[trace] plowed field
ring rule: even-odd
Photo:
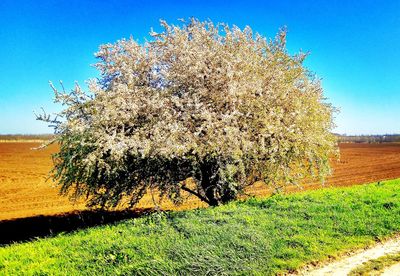
[[[72,204],[67,198],[59,196],[57,189],[51,181],[46,181],[46,177],[52,165],[50,155],[57,150],[56,145],[44,150],[30,150],[38,145],[38,143],[17,142],[17,143],[8,142],[0,144],[0,220],[27,217],[31,216],[57,214],[77,210],[84,209],[84,204]],[[341,158],[339,162],[333,162],[334,174],[326,182],[325,186],[343,186],[359,184],[400,177],[400,143],[394,144],[340,144]],[[258,195],[265,195],[271,192],[264,185],[258,184],[248,192]],[[185,204],[178,209],[196,207],[202,205],[196,199],[189,199]],[[150,207],[152,202],[149,195],[142,200],[140,207]],[[304,186],[311,189],[321,187],[321,185],[313,183]],[[164,203],[163,208],[169,208],[173,206],[169,203]]]

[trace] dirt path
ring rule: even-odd
[[[348,275],[349,272],[357,267],[370,260],[378,258],[388,254],[392,254],[400,252],[400,236],[389,240],[378,244],[366,250],[361,251],[354,254],[348,257],[344,257],[344,258],[314,269],[302,271],[301,270],[300,275],[308,275],[312,276],[323,275],[336,275],[334,276]],[[386,274],[389,275],[400,275],[400,270],[397,270],[397,273],[393,274]],[[397,267],[393,267],[393,269],[400,269],[399,264]],[[393,271],[389,271],[389,273],[393,273]]]
[[[398,263],[394,265],[389,267],[390,268],[385,269],[383,273],[380,275],[385,276],[395,276],[400,275],[400,263]]]

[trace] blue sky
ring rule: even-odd
[[[158,30],[160,17],[172,23],[178,23],[177,18],[196,17],[203,20],[208,18],[215,22],[223,22],[241,27],[248,25],[266,37],[273,37],[280,27],[286,25],[288,29],[288,49],[293,54],[301,49],[311,53],[305,65],[321,78],[328,101],[342,110],[335,120],[338,133],[357,134],[400,133],[400,1],[346,1],[325,0],[315,1],[190,1],[59,1],[0,0],[0,134],[13,133],[48,133],[52,131],[45,124],[36,121],[32,111],[42,108],[51,111],[59,110],[52,103],[52,92],[48,84],[49,80],[56,82],[62,79],[67,88],[71,88],[75,80],[84,85],[84,80],[96,76],[97,72],[91,66],[95,61],[93,54],[101,44],[132,36],[143,41],[152,27]]]

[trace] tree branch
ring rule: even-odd
[[[193,190],[189,189],[186,185],[187,184],[183,184],[182,186],[181,184],[181,189],[191,194],[196,196],[197,197],[202,201],[207,203],[207,204],[211,205],[210,202],[207,198],[203,196],[199,193]]]

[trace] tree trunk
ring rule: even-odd
[[[211,181],[209,175],[203,175],[201,183],[201,186],[203,190],[205,195],[208,200],[210,206],[217,206],[221,204],[221,202],[220,202],[217,194],[217,190],[216,183],[212,183],[215,181]]]
[[[218,176],[216,174],[215,169],[216,165],[208,162],[204,162],[206,163],[201,166],[201,175],[202,173],[201,181],[201,186],[207,199],[210,206],[217,206],[221,204],[217,191]]]
[[[207,199],[207,203],[211,206],[218,206],[233,200],[237,198],[237,191],[230,188],[230,183],[221,183],[221,179],[219,175],[219,170],[220,166],[216,160],[211,160],[203,163],[200,169],[201,171],[201,180],[200,184],[201,188],[204,192],[204,195]]]

